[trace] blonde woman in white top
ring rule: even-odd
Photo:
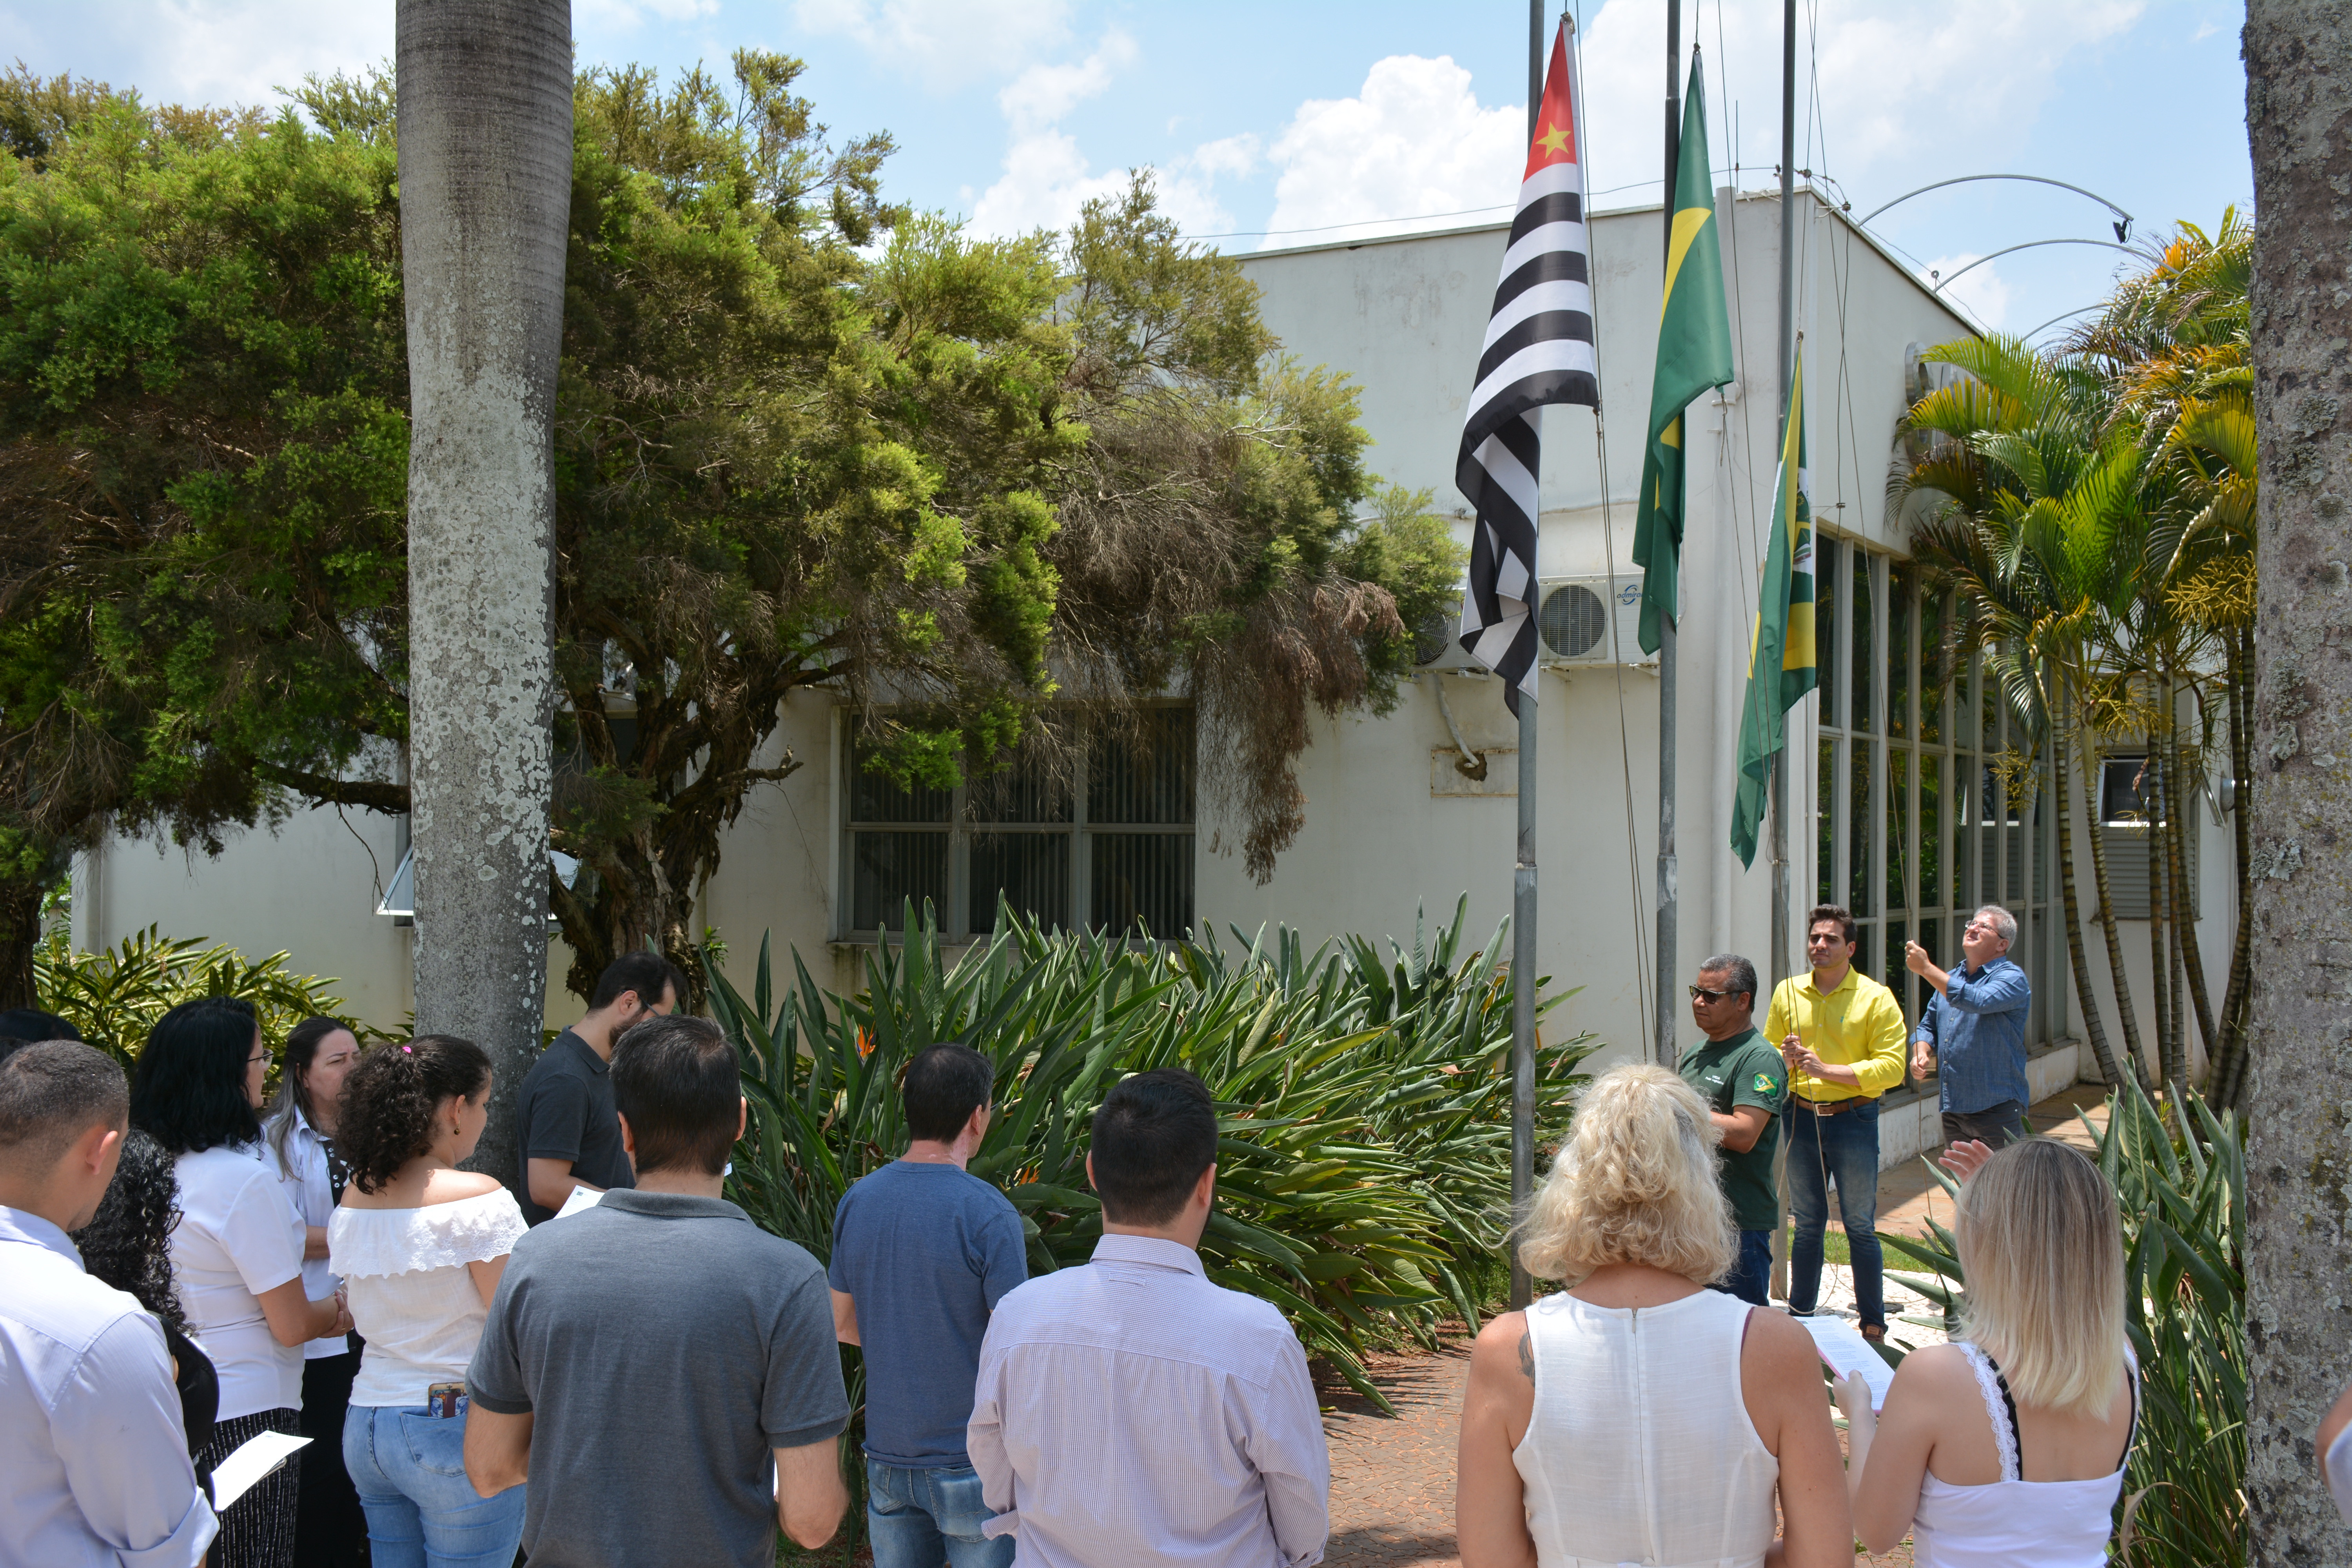
[[[1858,1538],[1873,1552],[1885,1552],[1910,1532],[1917,1568],[2032,1564],[2058,1568],[2098,1568],[2103,1563],[2137,1416],[2136,1378],[2125,1331],[2125,1262],[2116,1198],[2097,1166],[2077,1149],[2036,1138],[1992,1152],[1981,1144],[1956,1145],[1945,1163],[1969,1174],[1958,1205],[1957,1251],[1968,1284],[1965,1338],[1906,1355],[1876,1416],[1857,1378],[1841,1383],[1837,1399],[1849,1416],[1852,1489]]]
[[[365,1054],[345,1082],[336,1144],[351,1177],[329,1226],[330,1266],[341,1277],[365,1347],[341,1434],[344,1461],[365,1511],[374,1568],[506,1568],[513,1560],[524,1523],[524,1489],[519,1486],[485,1500],[464,1475],[465,1375],[512,1247],[527,1227],[513,1196],[491,1176],[456,1169],[473,1151],[484,1126],[492,1078],[489,1059],[473,1042],[447,1036],[427,1036]]]
[[[1574,1568],[1582,1564],[1644,1563],[1667,1568],[1751,1568],[1769,1562],[1801,1568],[1842,1568],[1852,1562],[1850,1518],[1818,1355],[1808,1334],[1784,1315],[1706,1289],[1734,1264],[1737,1236],[1715,1172],[1716,1131],[1704,1101],[1673,1072],[1639,1063],[1612,1068],[1591,1086],[1523,1230],[1518,1257],[1531,1276],[1570,1281],[1568,1289],[1490,1321],[1475,1343],[1459,1440],[1456,1532],[1464,1568]],[[1786,1530],[1775,1540],[1776,1497]]]

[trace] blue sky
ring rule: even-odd
[[[1001,232],[1065,222],[1081,201],[1150,164],[1185,229],[1240,250],[1477,220],[1448,215],[1509,203],[1523,154],[1526,10],[1515,0],[1408,4],[1394,0],[1192,0],[1183,5],[1098,0],[577,0],[574,33],[582,63],[646,63],[670,71],[754,44],[805,58],[804,90],[837,134],[888,130],[902,148],[887,170],[892,195]],[[1800,0],[1801,165],[1822,173],[1864,213],[1909,188],[1958,174],[2038,174],[2093,189],[2134,215],[2137,238],[2251,201],[2238,36],[2243,6],[2225,0]],[[136,87],[152,100],[265,102],[307,72],[358,68],[392,52],[391,0],[0,0],[0,57]],[[1591,182],[1597,207],[1656,200],[1665,0],[1580,0]],[[1779,5],[1770,0],[1683,0],[1685,37],[1706,48],[1712,141],[1722,183],[1769,186],[1778,157]],[[1871,226],[1921,268],[1948,271],[2010,244],[2055,237],[2114,238],[2104,207],[2049,186],[1973,184],[1910,200]],[[1986,325],[2019,331],[2101,298],[2122,255],[2066,245],[2025,251],[1975,268],[1953,290]]]

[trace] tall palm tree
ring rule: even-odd
[[[415,1018],[418,1030],[458,1033],[480,1042],[495,1061],[497,1096],[476,1163],[511,1183],[517,1179],[511,1098],[540,1042],[546,994],[552,672],[553,415],[559,363],[572,150],[572,52],[569,0],[398,0],[396,82],[404,286],[411,384],[409,733],[416,899]]]

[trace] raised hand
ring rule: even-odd
[[[1982,1141],[1954,1142],[1939,1159],[1938,1163],[1966,1183],[1992,1155],[1994,1151]]]

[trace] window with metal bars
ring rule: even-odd
[[[901,789],[866,765],[873,752],[861,736],[843,749],[847,805],[838,937],[855,941],[901,929],[910,901],[919,915],[928,901],[949,941],[969,940],[994,931],[1001,902],[1052,929],[1091,931],[1129,937],[1181,937],[1193,924],[1195,812],[1195,713],[1189,705],[1148,708],[1135,723],[1098,721],[1066,713],[1055,721],[1071,726],[1078,762],[1064,777],[1027,761],[951,790]]]

